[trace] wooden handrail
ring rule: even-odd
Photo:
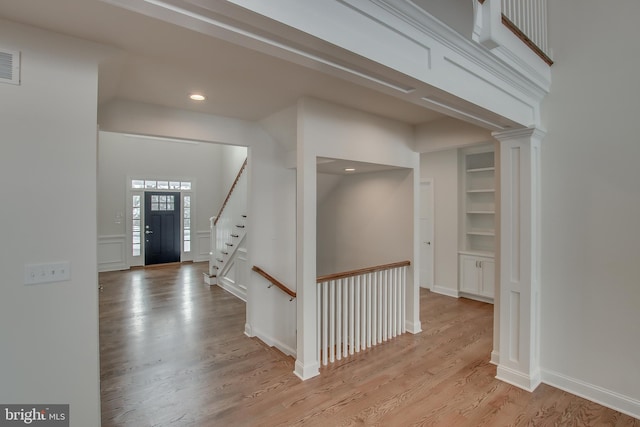
[[[259,267],[253,265],[252,270],[259,274],[288,295],[292,298],[296,298],[297,294],[286,286],[284,284],[267,273]]]
[[[246,168],[248,159],[246,158],[243,163],[225,199],[222,205],[214,222],[214,225],[217,225],[217,223],[221,216],[223,211],[227,204],[235,187],[237,184],[245,168]]]
[[[522,41],[537,55],[546,63],[550,66],[552,66],[554,62],[549,56],[514,23],[503,13],[501,17],[502,23],[515,35]],[[484,4],[485,0],[478,0],[479,4]]]
[[[407,266],[411,264],[409,260],[394,263],[375,266],[354,270],[338,273],[321,276],[317,278],[317,283],[320,283],[328,281],[333,280],[356,276],[369,273],[390,269]]]
[[[541,48],[534,42],[509,19],[506,15],[502,14],[502,23],[523,42],[537,55],[546,63],[550,66],[552,66],[554,62],[547,54],[543,52]]]

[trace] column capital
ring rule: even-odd
[[[515,129],[504,131],[500,131],[492,132],[492,136],[500,142],[504,142],[511,141],[519,139],[528,139],[540,142],[544,138],[546,134],[544,130],[534,127],[529,128]]]

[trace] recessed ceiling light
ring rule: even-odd
[[[207,98],[204,95],[196,93],[190,95],[190,99],[196,101],[203,101]]]
[[[347,172],[354,172],[355,170],[355,168],[345,168],[344,171]]]

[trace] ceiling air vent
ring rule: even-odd
[[[16,85],[20,84],[20,52],[0,49],[0,83],[7,83]]]

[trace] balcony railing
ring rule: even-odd
[[[549,65],[553,64],[550,54],[548,43],[547,16],[548,18],[547,0],[478,0],[479,4],[492,3],[497,7],[499,6],[501,11],[501,20],[504,25],[530,48],[544,61]],[[499,1],[499,5],[495,3]]]
[[[504,24],[528,45],[546,62],[550,65],[553,63],[549,55],[547,32],[547,0],[502,0],[502,20]]]
[[[319,361],[325,366],[398,336],[406,332],[405,322],[406,312],[405,300],[406,296],[406,279],[409,260],[395,263],[377,266],[319,277],[317,279],[317,317]]]

